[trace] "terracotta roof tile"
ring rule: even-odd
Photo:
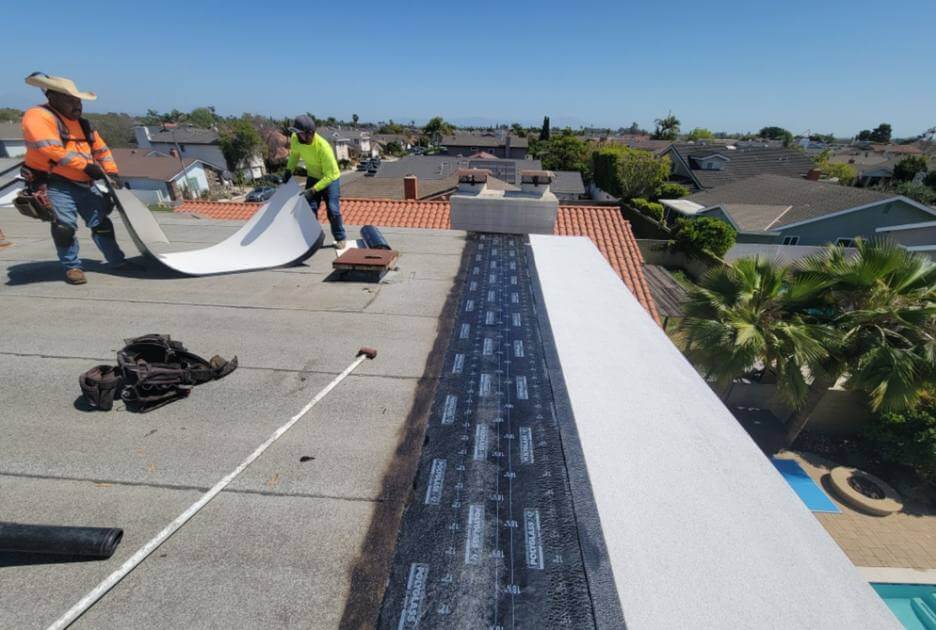
[[[615,206],[560,206],[554,234],[565,236],[584,236],[591,239],[611,266],[658,323],[660,318],[643,271],[643,259],[630,225]],[[351,225],[374,225],[388,227],[435,229],[451,229],[449,201],[427,201],[343,198],[340,203],[345,223]],[[176,208],[176,212],[190,213],[209,218],[229,220],[248,220],[263,204],[185,201]],[[325,212],[320,216],[324,223]]]

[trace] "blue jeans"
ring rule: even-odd
[[[118,264],[124,261],[125,256],[116,241],[112,224],[106,215],[107,203],[103,194],[94,186],[84,186],[53,178],[48,185],[48,196],[55,214],[57,225],[77,230],[77,218],[80,214],[86,225],[92,232],[92,238],[109,263]],[[66,269],[80,268],[79,245],[76,238],[71,238],[71,243],[66,245],[62,237],[55,238],[57,226],[53,224],[53,235],[59,260]]]
[[[343,223],[343,219],[340,210],[340,187],[339,180],[335,180],[325,188],[314,194],[310,203],[313,211],[317,217],[322,200],[326,201],[327,215],[333,238],[337,241],[342,241],[346,239],[346,234]],[[310,189],[318,180],[308,177],[306,183],[306,190]]]

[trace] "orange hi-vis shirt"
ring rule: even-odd
[[[58,116],[43,106],[36,106],[28,110],[24,115],[22,123],[25,144],[26,148],[25,165],[36,170],[60,176],[76,182],[90,182],[91,178],[84,173],[83,169],[91,163],[96,161],[106,173],[118,174],[118,169],[110,150],[97,131],[92,131],[90,140],[86,138],[79,121]]]

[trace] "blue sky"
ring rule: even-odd
[[[423,121],[430,116],[537,124],[548,113],[554,124],[628,126],[633,120],[645,127],[672,110],[687,130],[698,125],[715,130],[749,131],[774,123],[796,132],[808,130],[848,136],[887,120],[897,135],[914,135],[936,124],[936,3],[932,0],[852,1],[747,0],[640,2],[381,2],[279,3],[237,2],[47,2],[12,2],[4,10],[5,35],[4,63],[0,65],[0,106],[26,107],[42,99],[35,89],[25,85],[22,78],[34,70],[67,76],[100,96],[87,110],[143,113],[147,108],[188,110],[200,105],[213,105],[224,115],[247,111],[283,117],[306,111],[350,119],[352,112],[367,120]]]

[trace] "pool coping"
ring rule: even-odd
[[[924,569],[881,567],[870,567],[858,566],[856,567],[861,574],[868,582],[879,583],[904,584],[922,584],[931,585],[936,584],[936,569]]]

